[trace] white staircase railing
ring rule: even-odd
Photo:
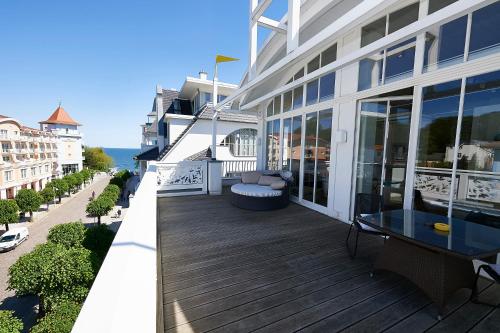
[[[232,178],[241,176],[242,172],[252,171],[256,171],[256,164],[257,166],[256,160],[235,160],[231,161],[222,161],[222,178]]]

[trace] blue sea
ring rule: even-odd
[[[133,171],[137,169],[135,161],[134,162],[133,157],[140,153],[140,149],[112,148],[103,148],[106,154],[112,157],[114,161],[114,167],[120,170],[125,169]]]

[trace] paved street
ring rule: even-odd
[[[11,224],[10,227],[14,228],[21,225],[25,225],[29,228],[30,238],[17,248],[7,253],[0,253],[0,310],[12,310],[16,311],[16,315],[24,321],[26,326],[30,327],[36,319],[35,308],[37,301],[34,297],[24,297],[20,298],[15,296],[13,291],[7,291],[8,269],[21,255],[30,251],[38,244],[45,242],[49,230],[52,226],[63,223],[74,221],[81,220],[85,223],[93,223],[93,218],[86,218],[85,208],[92,191],[96,191],[96,196],[99,195],[108,183],[110,178],[109,176],[103,174],[96,177],[91,185],[69,198],[63,198],[63,203],[60,205],[51,205],[49,212],[41,212],[35,217],[35,221],[31,223]],[[107,217],[102,221],[110,224],[116,222],[114,227],[119,224],[119,221],[113,221],[112,217]],[[0,227],[3,233],[3,226]]]

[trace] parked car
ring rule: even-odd
[[[25,227],[18,228],[12,229],[4,233],[0,238],[0,252],[8,251],[13,249],[19,245],[24,241],[28,239],[29,235],[29,230]]]

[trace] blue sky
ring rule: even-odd
[[[248,41],[248,0],[65,0],[17,0],[2,2],[0,9],[0,90],[0,114],[17,118],[25,125],[37,127],[38,121],[46,119],[56,108],[59,100],[72,117],[84,125],[85,143],[90,146],[119,147],[140,147],[140,123],[145,121],[145,114],[151,110],[156,83],[166,88],[179,88],[187,75],[195,76],[202,69],[212,73],[214,55],[218,53],[240,58],[239,62],[225,64],[220,70],[220,79],[238,84],[247,65]],[[281,16],[286,0],[277,0],[267,13],[273,19]]]

